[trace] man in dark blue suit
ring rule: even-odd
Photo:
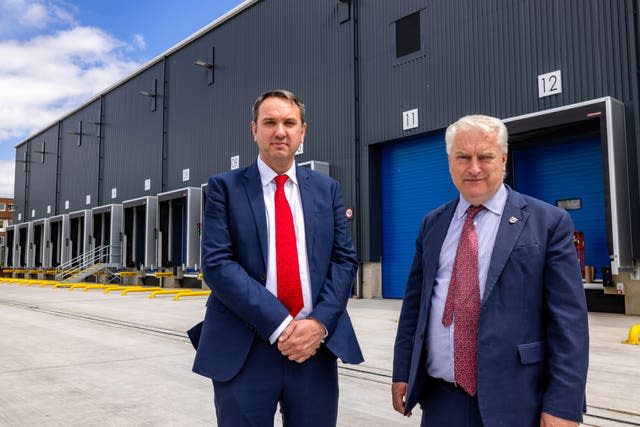
[[[517,192],[503,184],[508,148],[506,126],[498,119],[486,116],[466,116],[450,126],[445,135],[451,178],[460,193],[459,198],[426,214],[416,241],[416,250],[407,283],[395,342],[392,394],[394,408],[407,416],[418,402],[422,408],[422,426],[549,426],[577,426],[585,407],[584,395],[588,363],[588,329],[586,303],[573,238],[573,224],[567,212]],[[467,276],[476,299],[467,292],[462,296],[457,295],[463,272],[470,269],[473,257],[473,273]],[[471,343],[467,365],[457,363],[457,350]],[[463,239],[466,247],[475,247],[474,256],[457,261]],[[454,296],[453,323],[445,314],[452,288]],[[474,328],[467,320],[474,309],[475,313]]]
[[[346,219],[342,193],[337,182],[325,175],[295,165],[295,154],[304,138],[306,127],[303,104],[292,92],[277,90],[264,93],[256,101],[253,108],[252,133],[259,150],[258,160],[246,167],[209,178],[202,237],[202,263],[204,280],[212,290],[198,342],[193,371],[213,379],[214,397],[218,426],[272,426],[276,407],[279,403],[285,426],[330,426],[336,424],[338,401],[337,357],[348,363],[361,363],[363,358],[346,308],[357,268],[357,262]],[[290,207],[295,233],[294,253],[286,257],[287,264],[297,261],[295,279],[300,289],[300,308],[292,309],[278,297],[282,253],[276,244],[277,204],[282,202],[282,190]],[[278,175],[285,184],[275,184]]]

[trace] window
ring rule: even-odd
[[[4,236],[0,236],[0,246],[4,246],[5,244],[5,238]]]
[[[396,21],[395,25],[396,33],[396,57],[398,58],[420,50],[421,46],[420,39],[420,12],[416,12]]]
[[[9,204],[8,206],[8,210],[11,212],[15,211],[14,210],[14,206],[13,204]]]
[[[0,203],[0,211],[5,211],[6,209],[6,204],[4,203]]]

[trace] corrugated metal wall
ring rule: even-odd
[[[83,209],[89,209],[98,205],[97,197],[98,191],[99,144],[100,140],[98,133],[100,118],[100,100],[96,100],[81,110],[64,119],[61,123],[59,194],[58,206],[60,213],[67,213]],[[80,124],[82,120],[82,135],[74,134],[80,132]],[[65,201],[69,201],[69,207],[65,208]],[[87,204],[87,196],[91,197]]]
[[[167,189],[179,188],[186,185],[197,186],[205,182],[211,174],[229,169],[231,156],[240,155],[240,166],[249,165],[257,156],[257,149],[250,132],[251,104],[262,91],[277,88],[293,90],[306,103],[309,126],[303,153],[297,161],[319,160],[331,163],[331,174],[342,182],[345,192],[351,198],[353,181],[352,165],[355,155],[353,139],[353,73],[350,63],[352,55],[352,32],[349,24],[340,24],[337,12],[338,2],[319,2],[292,0],[271,0],[257,3],[237,17],[176,52],[167,59]],[[207,70],[192,64],[196,60],[210,61],[212,47],[215,47],[215,84],[207,85]],[[190,182],[182,182],[182,170],[190,166]]]
[[[362,135],[364,143],[377,143],[445,127],[458,117],[474,112],[510,117],[610,95],[625,102],[632,100],[631,79],[635,78],[630,68],[627,17],[624,0],[486,0],[481,2],[470,0],[417,0],[397,2],[382,0],[365,0],[360,2],[362,102]],[[422,50],[404,58],[395,58],[395,20],[420,10]],[[537,76],[555,70],[562,71],[562,94],[538,99]],[[409,131],[402,131],[402,111],[419,108],[420,127]]]
[[[297,93],[306,104],[309,127],[300,161],[317,160],[331,163],[331,175],[341,182],[347,206],[356,208],[355,216],[362,224],[352,228],[363,260],[376,260],[380,253],[379,190],[380,151],[374,144],[418,136],[443,128],[462,115],[475,112],[511,117],[609,95],[634,108],[635,48],[633,12],[624,7],[631,0],[405,0],[399,1],[377,0],[326,1],[308,0],[262,0],[143,70],[60,121],[60,156],[55,214],[63,213],[204,183],[209,175],[230,169],[230,158],[239,154],[241,167],[255,160],[258,153],[250,133],[250,107],[258,93],[281,86]],[[16,211],[41,210],[49,196],[53,173],[32,168],[28,179],[19,162],[16,168]],[[416,11],[421,15],[421,50],[400,59],[395,56],[395,21]],[[563,93],[538,99],[537,75],[561,69]],[[57,133],[57,124],[17,147],[18,161],[24,150],[37,150],[40,139]],[[402,111],[419,108],[419,127],[402,131]],[[215,83],[209,86],[207,69],[192,64],[196,60],[210,61],[215,46]],[[150,98],[137,93],[151,90],[157,78],[157,111],[150,111]],[[82,146],[77,147],[77,133],[80,120],[84,121]],[[629,131],[628,143],[635,158],[635,135]],[[144,179],[151,179],[151,189],[144,192]],[[183,169],[190,169],[189,181],[183,181]],[[111,199],[111,188],[117,188],[117,197]]]
[[[163,121],[163,103],[164,99],[163,86],[163,62],[161,61],[140,74],[120,85],[103,97],[102,131],[103,143],[103,182],[101,192],[101,204],[120,203],[125,200],[148,195],[155,195],[161,192]],[[144,186],[146,178],[150,180],[150,189],[146,192]],[[156,97],[142,95],[138,92],[155,93]],[[112,199],[112,191],[115,187],[117,196]],[[152,110],[155,102],[155,111]]]
[[[58,136],[58,128],[55,126],[33,138],[28,145],[29,147],[29,209],[25,218],[30,221],[35,219],[48,217],[54,214],[56,202],[55,198],[56,194],[56,171]],[[32,216],[32,210],[35,210],[35,216]],[[51,211],[47,214],[47,206]]]

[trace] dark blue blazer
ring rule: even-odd
[[[199,338],[193,371],[218,381],[227,381],[233,378],[243,366],[254,339],[261,339],[268,342],[269,337],[288,315],[288,311],[265,286],[268,251],[268,234],[263,192],[257,162],[250,166],[211,177],[208,183],[202,238],[202,269],[205,282],[212,290]],[[328,330],[325,346],[345,363],[361,363],[363,359],[346,307],[358,266],[345,214],[343,198],[338,182],[325,175],[297,166],[296,171],[303,208],[310,279],[314,309],[310,316],[320,321]]]
[[[497,234],[482,301],[479,323],[477,359],[479,408],[484,426],[524,426],[537,425],[541,410],[566,419],[581,420],[584,406],[584,396],[588,362],[588,323],[585,297],[573,237],[573,224],[567,212],[533,198],[518,193],[507,187],[508,196]],[[409,382],[405,408],[407,412],[416,405],[426,384],[425,341],[432,294],[440,251],[457,204],[456,200],[429,213],[423,221],[416,243],[416,250],[409,276],[400,317],[394,352],[393,380]]]

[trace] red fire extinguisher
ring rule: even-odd
[[[584,248],[585,250],[584,243],[584,237],[583,232],[579,231],[574,232],[573,242],[576,248],[577,254],[577,258],[579,262],[582,276],[584,279],[585,273],[585,267]]]

